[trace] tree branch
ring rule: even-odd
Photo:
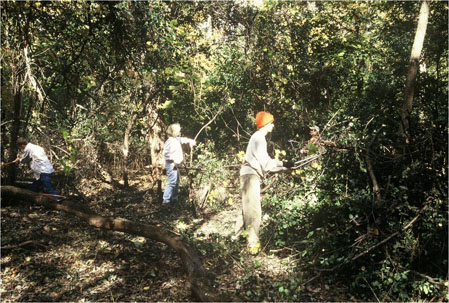
[[[375,177],[373,166],[370,158],[366,153],[365,157],[365,161],[367,165],[367,169],[371,180],[372,181],[372,185],[373,191],[376,197],[378,205],[380,206],[382,203],[382,198],[376,176]]]
[[[219,114],[223,111],[224,107],[221,107],[209,122],[204,125],[198,132],[194,138],[195,142],[200,133],[216,119]],[[192,165],[193,157],[193,148],[191,148],[190,153],[190,166]]]
[[[413,225],[419,218],[423,211],[427,209],[429,205],[425,205],[417,215],[401,230],[394,233],[389,236],[380,242],[374,245],[367,249],[363,252],[356,256],[352,258],[352,261],[354,261],[361,257],[365,255],[372,250],[384,244],[396,236],[401,234],[403,233]]]

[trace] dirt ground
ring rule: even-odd
[[[165,245],[144,238],[122,233],[95,229],[71,215],[28,204],[2,205],[1,211],[1,296],[3,302],[90,301],[137,301],[141,302],[158,301],[192,301],[182,264],[176,253]],[[144,175],[130,183],[130,189],[118,190],[107,184],[85,179],[78,187],[83,189],[83,196],[69,196],[102,215],[119,217],[150,224],[158,224],[186,237],[186,241],[198,248],[203,258],[203,264],[215,282],[216,291],[233,293],[244,301],[284,301],[279,291],[279,284],[295,277],[296,258],[290,252],[265,250],[255,257],[244,253],[244,240],[231,240],[235,221],[240,211],[238,202],[219,210],[195,213],[187,202],[181,199],[180,204],[166,209],[155,196],[152,183]],[[334,286],[331,292],[326,284],[316,280],[297,293],[297,301],[337,301],[351,299],[345,296],[346,288]]]

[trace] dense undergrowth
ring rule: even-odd
[[[380,205],[372,191],[368,176],[365,182],[356,182],[352,177],[366,174],[353,149],[328,149],[322,158],[298,170],[268,177],[264,185],[274,182],[263,196],[262,252],[256,257],[246,253],[244,237],[233,241],[234,222],[240,211],[239,183],[238,174],[241,155],[237,150],[221,158],[215,157],[213,143],[201,143],[195,151],[191,167],[182,170],[181,204],[168,213],[160,208],[154,183],[148,175],[136,182],[141,172],[133,170],[131,188],[127,190],[99,180],[87,183],[55,179],[59,188],[65,183],[64,193],[84,198],[79,203],[87,203],[97,212],[165,226],[180,234],[199,250],[217,288],[237,295],[245,301],[447,301],[447,217],[443,178],[421,173],[429,167],[416,165],[406,169],[400,178],[394,178],[392,169],[387,174],[392,176]],[[2,294],[6,300],[125,300],[191,300],[188,290],[182,287],[182,275],[172,275],[180,265],[175,255],[162,245],[156,245],[142,238],[94,230],[55,212],[43,212],[38,208],[17,210],[8,206],[3,212],[3,246],[20,243],[22,239],[37,239],[44,232],[41,245],[6,250],[2,258],[2,274],[5,286]],[[31,281],[38,293],[18,286],[25,280]],[[19,216],[27,217],[12,233],[13,220]],[[36,265],[44,260],[48,267],[38,275]],[[286,157],[289,152],[274,149],[272,154]],[[77,264],[78,268],[64,267],[62,263]],[[32,229],[28,224],[40,217]],[[63,231],[69,231],[69,237],[61,237]],[[66,288],[70,280],[74,287]],[[414,185],[406,187],[412,179]]]
[[[406,147],[406,154],[397,157],[381,146],[392,142],[384,137],[386,133],[348,140],[343,131],[339,136],[334,136],[337,145],[343,145],[347,148],[328,148],[323,157],[306,166],[288,173],[269,177],[266,183],[274,182],[265,194],[263,200],[263,218],[262,241],[265,254],[272,251],[291,258],[286,280],[276,282],[275,290],[283,300],[294,301],[299,299],[309,283],[315,280],[325,281],[324,285],[344,285],[353,297],[365,301],[447,301],[447,295],[447,238],[447,196],[446,171],[438,165],[447,161],[445,154],[434,150],[431,154],[426,143],[430,139],[428,133]],[[209,146],[200,152],[196,164],[203,168],[194,179],[193,185],[209,184],[211,192],[205,206],[218,210],[238,200],[238,167],[231,170],[225,168],[239,162],[239,154],[218,161],[208,150]],[[373,192],[364,156],[368,152],[376,161],[375,174],[382,185],[380,196]],[[375,148],[373,143],[369,152],[364,142],[372,142],[374,136],[378,138],[380,147]],[[253,300],[271,299],[249,289]],[[285,151],[273,150],[273,155],[286,155]],[[257,280],[257,275],[249,275],[245,280]],[[433,140],[444,139],[435,132]],[[238,251],[243,247],[235,246],[230,249]],[[226,189],[226,185],[231,185],[231,194]],[[299,149],[292,148],[288,153],[294,153]],[[231,248],[225,245],[225,252]],[[299,159],[300,155],[290,155]]]
[[[58,191],[102,213],[168,226],[198,247],[218,289],[235,293],[245,301],[448,301],[448,186],[447,182],[448,120],[448,3],[439,1],[244,1],[125,1],[117,2],[1,1],[2,61],[1,151],[2,163],[14,160],[18,154],[16,139],[22,136],[44,147],[56,169],[52,178]],[[59,213],[2,204],[2,245],[11,247],[2,251],[2,297],[9,301],[187,301],[191,299],[185,288],[177,257],[161,245],[125,236],[89,230]],[[310,125],[319,125],[323,139],[335,142],[319,159],[292,172],[268,176],[262,187],[268,187],[263,197],[262,253],[254,257],[245,253],[245,238],[232,240],[234,223],[240,211],[239,170],[249,137],[255,129],[254,116],[263,109],[275,115],[275,129],[269,141],[269,154],[283,160],[301,160]],[[163,188],[163,147],[167,125],[179,121],[185,136],[197,139],[198,145],[185,153],[180,206],[168,211],[161,210],[160,193]],[[422,49],[416,63],[417,73],[413,85],[405,87],[420,11],[428,5],[429,12]],[[24,167],[9,166],[2,168],[2,185],[32,176]],[[413,97],[407,121],[400,113],[411,90]],[[45,239],[45,243],[15,247],[23,241]],[[74,231],[65,239],[60,231]],[[41,263],[49,271],[38,272]]]

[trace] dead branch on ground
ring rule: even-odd
[[[200,301],[208,302],[215,301],[213,302],[231,301],[232,299],[226,294],[222,294],[211,286],[211,284],[207,277],[207,273],[203,266],[197,251],[181,240],[181,238],[170,231],[164,228],[152,225],[131,221],[123,218],[105,217],[83,208],[77,203],[73,203],[69,199],[59,203],[52,199],[28,190],[12,186],[2,186],[1,189],[2,200],[20,201],[21,200],[30,201],[49,208],[66,212],[75,216],[86,222],[91,226],[103,229],[123,232],[147,238],[167,245],[176,251],[181,259],[188,276],[188,282],[193,295]]]

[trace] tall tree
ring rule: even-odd
[[[427,1],[423,1],[420,8],[419,18],[412,49],[409,63],[408,72],[405,88],[404,95],[404,100],[402,105],[401,116],[401,125],[400,132],[409,138],[410,136],[410,126],[409,119],[411,111],[413,106],[414,90],[415,83],[417,75],[419,68],[419,60],[423,46],[425,36],[428,22],[429,12],[429,5]]]

